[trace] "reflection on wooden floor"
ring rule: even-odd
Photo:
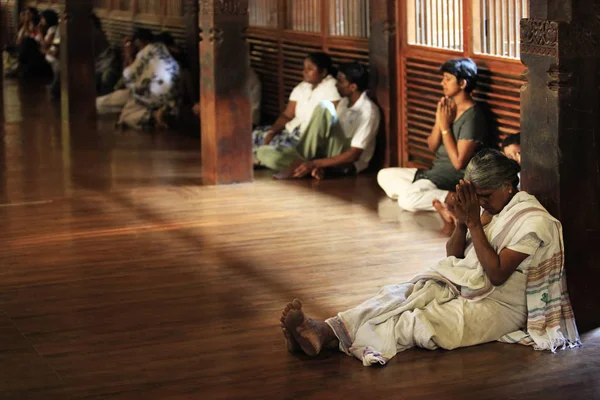
[[[383,285],[402,281],[443,256],[445,239],[439,218],[431,214],[404,214],[377,189],[373,176],[335,181],[282,183],[270,180],[268,172],[260,171],[254,183],[222,187],[200,187],[199,140],[163,133],[114,132],[110,119],[66,131],[61,130],[57,110],[49,104],[43,91],[25,93],[12,82],[5,87],[7,122],[2,128],[0,178],[0,243],[0,397],[9,399],[88,398],[139,399],[395,398],[400,399],[470,397],[492,399],[524,398],[577,399],[600,398],[600,332],[585,334],[583,348],[554,355],[519,346],[494,343],[450,352],[411,350],[397,356],[384,368],[364,368],[360,362],[337,352],[314,359],[286,354],[277,319],[285,303],[295,297],[302,298],[310,315],[326,318],[373,295]]]

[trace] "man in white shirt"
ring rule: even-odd
[[[273,177],[280,179],[301,178],[310,175],[318,180],[324,178],[326,171],[333,171],[345,174],[355,174],[364,171],[373,155],[380,119],[379,109],[368,97],[365,91],[368,85],[368,74],[364,66],[357,63],[341,64],[337,80],[337,89],[343,98],[336,109],[331,101],[322,101],[315,109],[304,134],[297,145],[293,148],[262,146],[257,150],[257,158],[264,165],[271,169],[280,172]]]

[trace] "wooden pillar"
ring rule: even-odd
[[[83,121],[94,120],[96,115],[95,100],[96,96],[93,43],[93,32],[90,17],[93,7],[93,0],[65,0],[65,6],[60,25],[61,45],[60,49],[61,59],[61,112],[63,122],[72,121]]]
[[[400,154],[398,146],[399,141],[397,103],[397,73],[396,58],[397,40],[395,19],[396,1],[390,0],[382,0],[380,1],[370,1],[370,15],[371,31],[369,39],[370,81],[370,94],[379,105],[383,112],[378,140],[378,155],[380,160],[383,154],[383,166],[387,167],[399,165],[398,155]]]
[[[3,69],[4,63],[3,60],[0,64],[0,123],[4,122],[4,71]],[[6,33],[4,28],[0,26],[0,49],[3,49],[8,40],[5,37]],[[4,6],[0,6],[0,23],[4,24],[8,21],[5,14],[8,10],[5,10]]]
[[[246,83],[248,77],[249,65],[248,45],[245,39],[245,31],[248,25],[248,0],[200,0],[199,24],[201,32],[200,53],[201,77],[200,82],[201,110],[202,158],[203,178],[204,184],[225,184],[251,181],[253,177],[251,132],[252,128],[249,99]]]
[[[581,2],[566,0],[537,0],[531,2],[530,18],[521,21],[521,59],[527,67],[525,84],[521,93],[521,123],[523,159],[522,184],[524,189],[533,194],[563,223],[567,279],[578,325],[584,331],[600,326],[600,290],[596,289],[600,278],[600,148],[600,40],[600,0]]]

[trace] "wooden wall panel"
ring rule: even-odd
[[[418,32],[419,21],[414,21],[415,9],[411,5],[415,0],[408,0],[408,7],[398,7],[396,19],[400,35],[398,46],[398,105],[400,146],[399,151],[400,165],[410,167],[429,167],[434,157],[427,147],[426,139],[434,124],[436,103],[442,95],[440,81],[439,66],[449,58],[470,57],[477,63],[480,77],[474,96],[476,100],[486,102],[490,113],[492,128],[490,134],[496,142],[499,137],[518,132],[520,128],[520,88],[524,81],[523,77],[524,67],[519,60],[479,54],[474,50],[476,46],[473,41],[474,24],[473,13],[474,0],[463,0],[456,9],[460,11],[462,25],[459,50],[437,47],[433,44],[425,45],[415,43],[419,36],[410,39],[407,33]],[[430,26],[420,21],[421,26]]]
[[[272,122],[284,108],[292,90],[302,79],[302,61],[309,52],[324,51],[331,55],[335,65],[345,62],[356,61],[369,65],[368,46],[367,34],[371,28],[365,23],[369,20],[359,15],[369,1],[365,0],[353,2],[333,0],[321,1],[270,1],[251,1],[250,19],[255,25],[249,28],[247,37],[250,45],[250,63],[261,79],[263,86],[263,112],[265,122]],[[353,10],[344,10],[343,6],[349,7],[352,3]],[[351,21],[341,21],[345,16],[351,17]],[[345,11],[340,14],[331,15],[340,11]]]

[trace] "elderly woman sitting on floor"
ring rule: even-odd
[[[531,345],[540,350],[578,346],[580,342],[568,296],[564,268],[562,231],[561,224],[546,211],[534,197],[517,189],[519,164],[495,150],[482,150],[467,165],[465,177],[457,186],[456,202],[452,209],[457,221],[456,227],[446,246],[448,256],[431,269],[424,271],[409,282],[385,287],[373,298],[324,322],[318,322],[304,316],[301,302],[296,299],[285,307],[281,317],[281,326],[290,351],[301,351],[312,356],[327,348],[340,350],[361,360],[365,366],[387,363],[396,353],[413,347],[453,349],[493,341]],[[480,218],[480,207],[492,215],[491,221],[484,226]]]

